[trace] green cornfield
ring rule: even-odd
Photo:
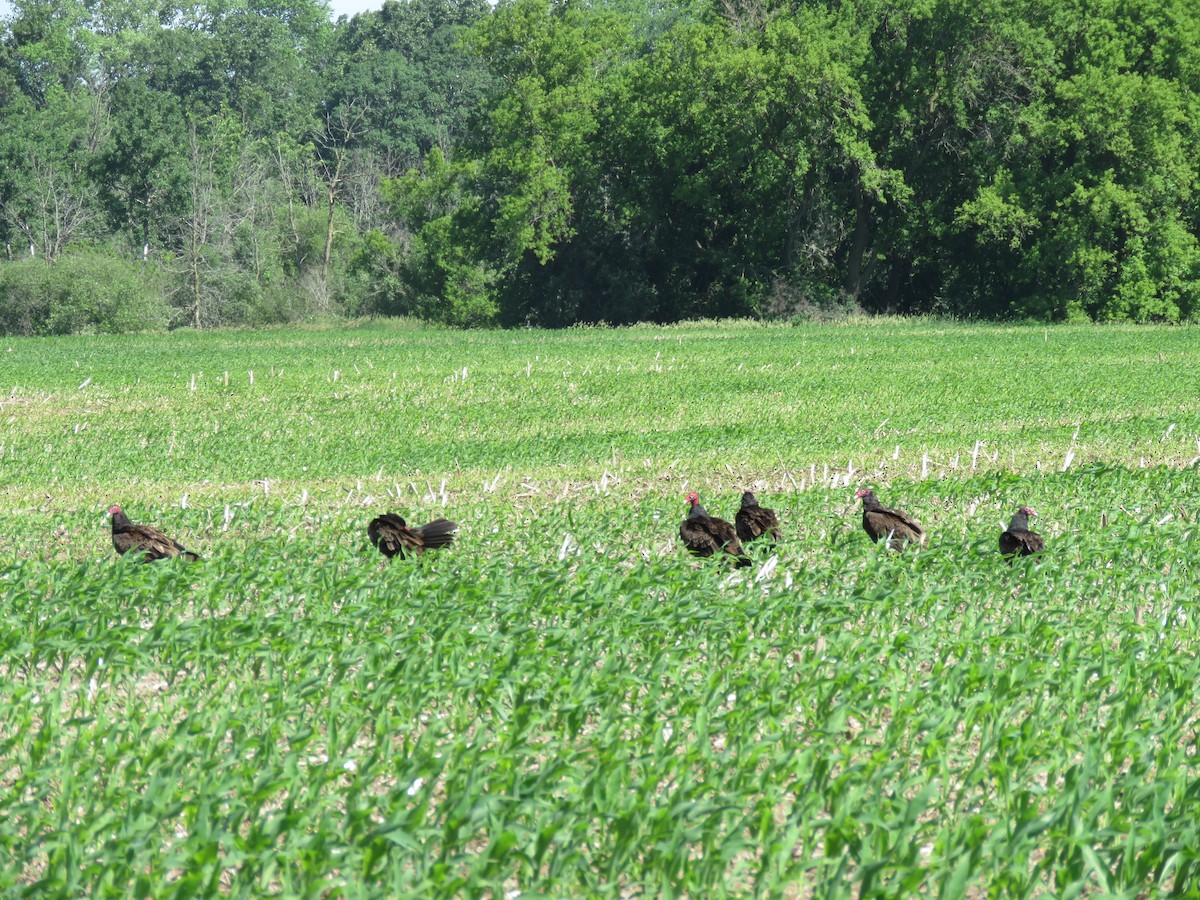
[[[0,892],[5,896],[568,897],[1190,897],[1200,895],[1200,624],[1197,620],[1200,495],[1200,343],[1194,328],[1009,327],[883,320],[794,327],[728,322],[607,330],[456,332],[377,322],[354,328],[27,339],[0,342]],[[677,541],[688,490],[730,521],[745,488],[780,515],[783,541],[751,548],[751,568],[689,557]],[[453,548],[390,564],[367,543],[366,521],[391,509],[416,524],[444,515],[461,526]],[[116,502],[204,557],[142,565],[113,552],[106,509]],[[864,535],[854,488],[866,485],[925,524],[928,546],[893,554]],[[1020,504],[1034,506],[1046,553],[1007,564],[996,539]]]

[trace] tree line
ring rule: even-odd
[[[12,334],[270,323],[320,316],[407,315],[457,326],[667,321],[700,316],[826,316],[850,309],[1052,321],[1188,321],[1200,318],[1200,222],[1193,198],[1200,172],[1200,17],[1182,0],[499,0],[388,0],[381,9],[332,22],[324,0],[18,0],[0,32],[0,329]]]

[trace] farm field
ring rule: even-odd
[[[1151,897],[1200,893],[1200,626],[1196,623],[1200,341],[1194,329],[975,326],[884,320],[802,328],[724,322],[611,330],[453,332],[382,323],[339,329],[0,340],[0,894],[112,896],[426,896]],[[785,539],[743,570],[687,556],[676,538],[689,490],[730,521],[745,487],[780,514]],[[416,525],[443,514],[461,524],[456,546],[421,559],[386,561],[366,542],[366,521],[391,508]],[[115,556],[105,510],[115,502],[205,557],[143,566]],[[926,549],[894,555],[867,540],[853,489],[864,484],[919,518],[930,535]],[[1046,554],[1006,565],[995,542],[1019,504],[1034,506]]]

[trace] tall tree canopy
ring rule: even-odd
[[[1200,318],[1200,224],[1192,198],[1200,171],[1200,20],[1185,0],[632,0],[389,0],[380,9],[331,23],[327,0],[17,0],[0,33],[0,305],[58,283],[35,270],[75,257],[112,260],[105,277],[138,284],[172,310],[172,322],[199,326],[331,314],[402,313],[459,325],[656,321],[698,316],[786,316],[849,308],[1048,320],[1176,321]],[[0,317],[37,331],[36,314]],[[68,297],[53,328],[71,328]],[[45,298],[22,309],[50,309]]]

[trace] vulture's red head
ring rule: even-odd
[[[856,491],[855,496],[856,499],[861,499],[867,496],[873,492],[867,488],[861,488]]]
[[[1019,512],[1028,516],[1033,516],[1037,515],[1036,511],[1028,506],[1022,506],[1019,508]]]
[[[699,498],[698,493],[694,492],[690,492],[685,499],[692,506],[696,506],[699,502]]]
[[[115,504],[108,509],[108,513],[110,516],[119,514],[123,511],[120,505]]]

